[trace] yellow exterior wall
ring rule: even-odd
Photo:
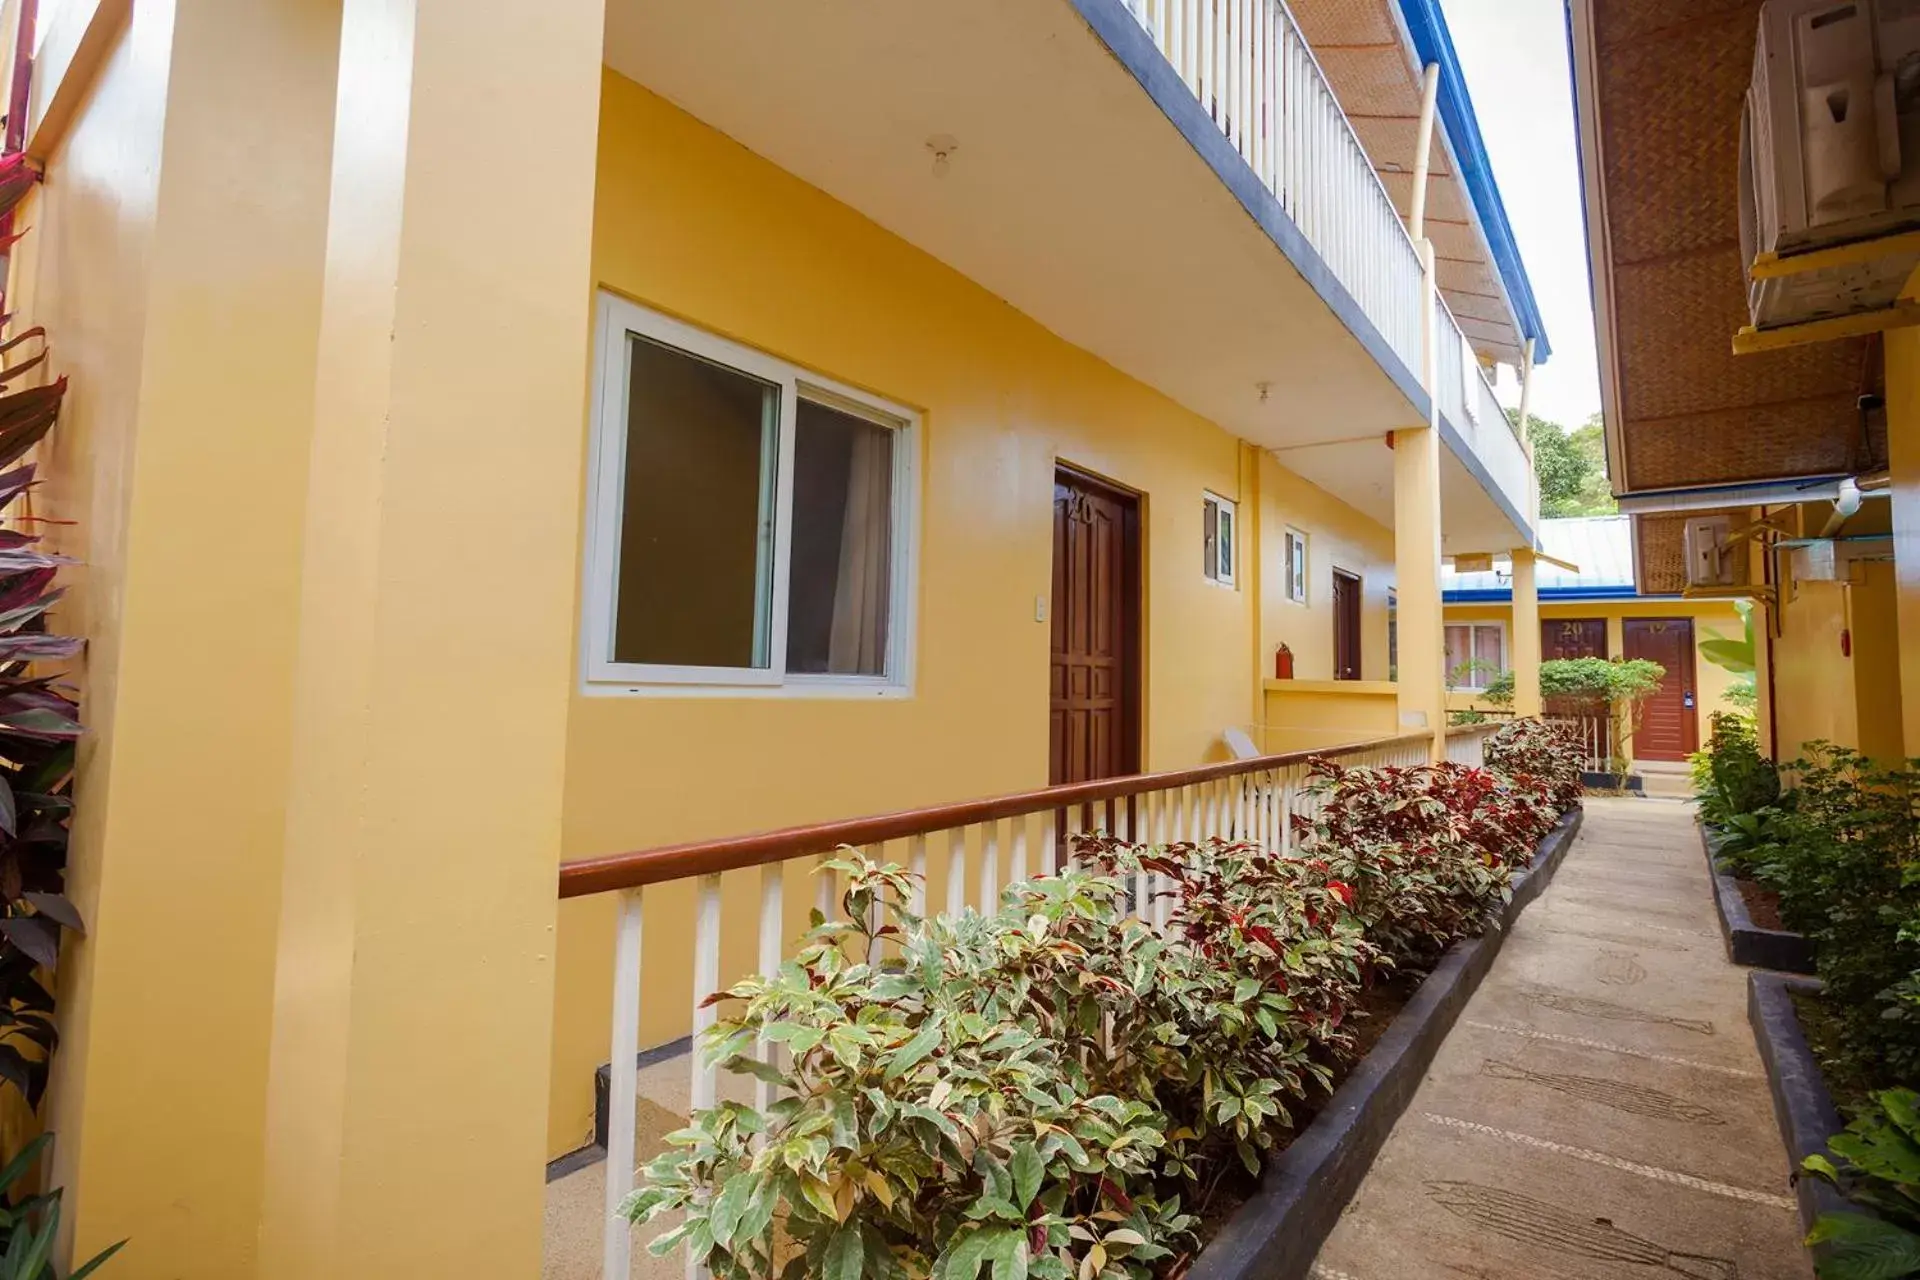
[[[1069,462],[1143,494],[1145,767],[1158,770],[1223,757],[1222,732],[1256,724],[1261,684],[1248,650],[1287,638],[1331,673],[1330,571],[1335,564],[1365,576],[1369,669],[1384,672],[1389,534],[1277,466],[1222,430],[1052,335],[987,291],[635,84],[610,72],[604,81],[594,273],[598,284],[635,301],[924,413],[916,689],[910,699],[861,700],[574,696],[569,734],[564,846],[575,857],[1042,786],[1047,780],[1049,629],[1034,608],[1050,596],[1054,462]],[[561,904],[550,1145],[557,1155],[590,1134],[592,1070],[606,1061],[613,899],[607,895]],[[684,1033],[689,1021],[691,883],[648,890],[642,1043],[658,1045]],[[1254,573],[1279,574],[1278,528],[1289,521],[1314,536],[1312,608],[1255,615]],[[1200,574],[1203,490],[1241,503],[1239,588],[1223,589]],[[757,871],[726,877],[723,975],[752,967]],[[798,932],[814,895],[804,867],[788,867],[789,929]]]
[[[1274,651],[1284,642],[1293,651],[1295,680],[1331,680],[1334,673],[1334,621],[1331,603],[1333,571],[1337,568],[1362,577],[1362,681],[1388,680],[1388,595],[1394,584],[1394,541],[1392,531],[1278,464],[1270,454],[1261,454],[1260,546],[1267,577],[1261,605],[1261,676],[1272,677]],[[1309,534],[1309,578],[1305,605],[1288,600],[1284,578],[1285,530],[1289,525]]]
[[[1902,693],[1903,756],[1920,756],[1920,329],[1895,329],[1883,335],[1891,486],[1891,519],[1894,536],[1897,634],[1905,639],[1898,646],[1899,685]],[[1911,280],[1905,296],[1914,297],[1917,290]]]
[[[1394,735],[1398,730],[1398,685],[1386,680],[1331,681],[1294,679],[1265,681],[1264,710],[1264,749],[1275,754],[1341,745],[1373,737]]]
[[[1607,621],[1609,656],[1623,656],[1623,621],[1628,618],[1691,617],[1695,623],[1696,710],[1700,742],[1706,742],[1711,712],[1732,708],[1724,696],[1736,679],[1732,673],[1707,661],[1697,650],[1700,643],[1719,636],[1736,640],[1744,634],[1742,621],[1731,604],[1724,601],[1653,599],[1566,602],[1544,599],[1539,607],[1542,621],[1601,618]],[[1508,624],[1509,653],[1512,645],[1511,607],[1504,603],[1446,605],[1444,618],[1448,623],[1496,621]],[[1465,691],[1451,691],[1447,697],[1450,710],[1487,709],[1490,705]]]
[[[1791,553],[1783,548],[1778,556],[1780,595],[1778,634],[1772,640],[1774,667],[1774,720],[1778,741],[1778,758],[1791,759],[1809,743],[1824,740],[1851,747],[1878,759],[1899,759],[1904,753],[1906,692],[1903,688],[1902,595],[1896,564],[1868,561],[1854,566],[1850,582],[1802,581],[1793,574]],[[1887,531],[1899,512],[1878,501],[1867,504],[1841,531],[1848,537]],[[1828,504],[1810,504],[1799,511],[1794,531],[1808,537],[1817,535],[1833,509]],[[1843,647],[1843,632],[1852,652]]]
[[[56,1059],[47,1122],[59,1132],[51,1179],[67,1186],[65,1224],[82,1256],[125,1236],[136,1242],[113,1266],[128,1276],[251,1276],[256,1258],[297,578],[311,407],[339,7],[321,3],[282,9],[236,0],[131,5],[79,0],[51,9],[50,48],[96,22],[88,59],[68,65],[61,133],[41,129],[30,141],[48,174],[19,215],[31,232],[12,254],[9,307],[49,331],[53,369],[72,378],[60,425],[42,449],[37,514],[71,522],[47,527],[54,547],[79,559],[55,624],[90,640],[74,671],[89,732],[79,752],[69,886],[91,935],[69,943],[58,978],[63,1045]],[[37,102],[57,87],[46,75],[35,82]]]

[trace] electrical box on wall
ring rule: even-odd
[[[1695,587],[1731,586],[1735,584],[1735,557],[1737,553],[1731,541],[1731,517],[1724,515],[1691,518],[1685,525],[1684,543],[1687,585]]]
[[[1750,264],[1761,254],[1782,256],[1920,227],[1920,0],[1768,0],[1760,9],[1753,75],[1742,120],[1739,205],[1744,259]],[[1910,248],[1815,270],[1749,282],[1751,322],[1761,329],[1890,306],[1920,257]]]

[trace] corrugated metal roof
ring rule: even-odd
[[[1543,561],[1538,565],[1537,582],[1540,597],[1629,597],[1636,594],[1633,574],[1632,517],[1623,515],[1550,519],[1540,522],[1540,553],[1578,565],[1577,574]],[[1449,602],[1511,598],[1511,566],[1497,563],[1493,571],[1462,574],[1444,566],[1442,582],[1444,597]]]

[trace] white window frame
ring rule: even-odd
[[[1310,601],[1310,540],[1307,533],[1288,525],[1285,530],[1283,569],[1286,575],[1286,599],[1293,603],[1305,605]]]
[[[1212,563],[1202,567],[1206,580],[1226,588],[1235,588],[1237,584],[1237,563],[1239,546],[1237,512],[1237,503],[1210,490],[1203,490],[1203,549],[1205,545],[1206,522],[1210,517],[1216,523],[1213,532],[1215,552]],[[1230,530],[1227,542],[1228,562],[1223,569],[1219,562],[1220,531],[1223,526]],[[1206,515],[1210,503],[1213,508],[1213,517]]]
[[[913,690],[918,595],[920,414],[914,411],[603,291],[597,302],[592,424],[590,428],[581,648],[582,692],[602,696],[670,696],[905,697]],[[627,437],[627,342],[630,332],[779,386],[775,458],[768,666],[741,668],[618,662],[612,658],[616,621]],[[894,429],[892,554],[886,670],[884,676],[786,672],[794,453],[798,407],[803,399]]]
[[[1495,629],[1500,635],[1500,671],[1495,673],[1469,672],[1469,678],[1483,680],[1480,684],[1453,684],[1450,668],[1447,677],[1449,691],[1481,693],[1495,680],[1511,669],[1511,656],[1507,626],[1503,621],[1457,621],[1443,624],[1443,644],[1445,629],[1451,627],[1466,627],[1469,631],[1467,650],[1469,661],[1477,650],[1477,638],[1475,634],[1479,629]]]

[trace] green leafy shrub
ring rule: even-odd
[[[1666,674],[1663,666],[1648,659],[1610,659],[1590,657],[1546,660],[1539,665],[1542,700],[1575,713],[1606,716],[1612,721],[1615,749],[1614,772],[1624,775],[1630,763],[1625,754],[1626,744],[1639,729],[1646,702],[1658,690]],[[1511,706],[1514,696],[1514,674],[1506,672],[1490,686],[1482,697],[1498,706]]]
[[[1920,774],[1912,765],[1885,768],[1848,749],[1818,742],[1790,768],[1797,782],[1782,804],[1769,811],[1759,834],[1765,840],[1746,861],[1754,878],[1777,892],[1783,923],[1813,941],[1818,974],[1823,980],[1822,1004],[1833,1014],[1841,1051],[1869,1079],[1891,1084],[1920,1078],[1920,994],[1913,975],[1920,966]]]
[[[1487,737],[1483,749],[1486,766],[1511,778],[1517,785],[1542,788],[1549,803],[1558,811],[1565,811],[1580,800],[1585,751],[1570,733],[1558,725],[1532,718],[1511,721]]]
[[[30,1182],[34,1167],[53,1136],[43,1133],[27,1144],[0,1172],[0,1280],[60,1280],[50,1257],[59,1233],[62,1192],[58,1189],[38,1194],[16,1191],[17,1187]],[[67,1274],[66,1280],[84,1280],[124,1246],[124,1240],[105,1249]]]
[[[636,1222],[678,1212],[683,1221],[650,1244],[657,1254],[683,1246],[725,1280],[773,1275],[971,1280],[989,1266],[996,1280],[1140,1280],[1177,1270],[1197,1247],[1199,1222],[1225,1178],[1253,1173],[1286,1137],[1302,1102],[1326,1091],[1355,1048],[1353,1030],[1367,986],[1393,967],[1430,961],[1452,940],[1478,931],[1557,814],[1554,781],[1453,765],[1355,771],[1322,764],[1313,773],[1324,808],[1296,826],[1294,856],[1277,857],[1250,843],[1142,845],[1082,836],[1065,871],[1009,887],[996,913],[922,919],[907,911],[913,885],[901,869],[852,858],[832,865],[848,879],[839,920],[820,919],[793,960],[711,998],[724,1006],[702,1047],[722,1067],[774,1083],[780,1098],[763,1111],[728,1101],[694,1115],[622,1210]],[[1171,896],[1166,928],[1147,925],[1129,891],[1143,869]],[[779,1047],[774,1064],[758,1060],[761,1044]]]
[[[1816,1269],[1822,1280],[1893,1280],[1920,1275],[1920,1096],[1903,1088],[1877,1094],[1873,1104],[1828,1143],[1828,1154],[1808,1156],[1802,1171],[1833,1183],[1852,1201],[1873,1213],[1828,1213],[1817,1219],[1808,1238],[1809,1245],[1823,1245]]]
[[[1734,815],[1751,814],[1775,804],[1780,796],[1780,778],[1774,763],[1760,752],[1756,725],[1750,717],[1716,711],[1710,718],[1710,737],[1704,752],[1704,771],[1696,770],[1696,793],[1703,819],[1716,825],[1725,825]]]

